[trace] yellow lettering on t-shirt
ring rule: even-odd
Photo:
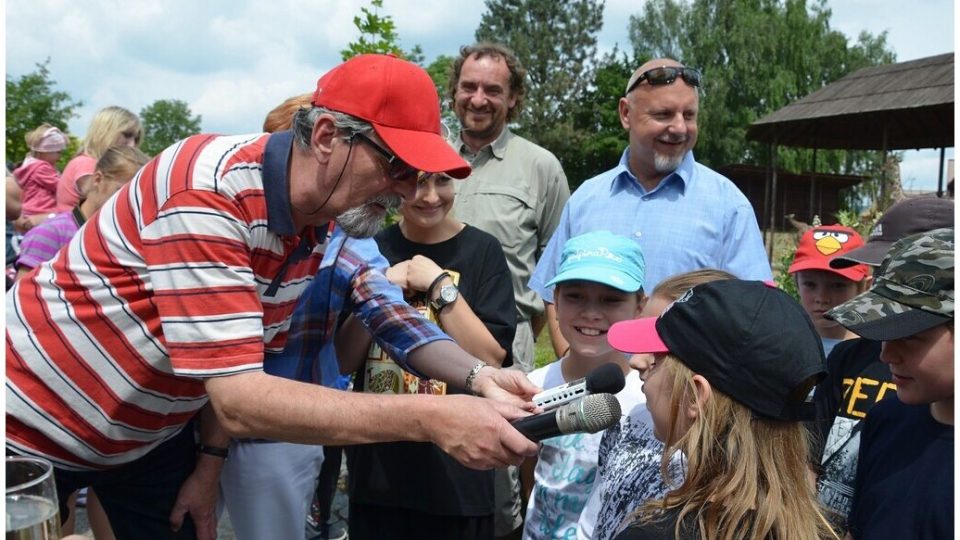
[[[878,386],[879,382],[874,380],[862,378],[857,378],[854,383],[848,403],[847,413],[853,417],[864,418],[867,414],[856,409],[856,402],[869,397],[864,391],[864,386]]]
[[[881,387],[876,398],[876,402],[882,400],[885,394],[888,389],[892,390],[896,393],[896,385],[891,382],[884,382]]]
[[[844,378],[842,381],[842,385],[843,389],[842,394],[844,399],[846,399],[852,386],[855,380],[851,378]]]

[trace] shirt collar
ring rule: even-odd
[[[655,188],[648,193],[639,181],[629,168],[629,145],[623,152],[617,166],[614,170],[616,183],[633,185],[644,194],[655,193],[665,186],[673,183],[677,183],[681,192],[684,192],[692,180],[695,161],[692,150],[687,152],[678,168],[663,178]]]
[[[263,162],[263,183],[267,209],[268,230],[282,236],[289,236],[297,234],[294,224],[290,202],[288,170],[294,136],[292,131],[282,131],[271,134],[266,144]]]
[[[493,156],[499,160],[503,160],[505,156],[507,144],[513,135],[509,128],[505,125],[500,134],[494,141],[479,150],[476,154],[477,156],[487,148]],[[462,156],[474,154],[462,139],[462,135],[458,135],[458,153]]]

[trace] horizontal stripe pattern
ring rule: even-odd
[[[262,165],[267,135],[224,137],[201,135],[182,140],[151,161],[53,258],[17,284],[7,295],[7,403],[8,443],[21,452],[46,457],[63,467],[83,469],[108,467],[132,461],[171,437],[207,402],[202,379],[262,369],[264,350],[282,350],[296,300],[313,278],[323,253],[315,247],[305,259],[288,264],[278,294],[267,298],[263,293],[302,240],[298,236],[283,237],[269,231]],[[286,189],[286,182],[276,181],[273,189]]]

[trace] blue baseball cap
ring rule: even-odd
[[[577,236],[568,240],[564,246],[557,275],[547,283],[547,287],[554,286],[558,283],[577,280],[595,282],[626,292],[636,292],[642,288],[645,274],[645,261],[640,245],[632,239],[605,231],[594,231]]]

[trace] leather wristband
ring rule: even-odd
[[[229,451],[228,448],[224,447],[209,446],[207,445],[199,444],[197,448],[199,453],[201,453],[217,457],[224,459],[228,458]]]
[[[433,297],[432,293],[435,287],[445,278],[451,278],[450,274],[446,271],[442,271],[433,281],[429,286],[426,291],[428,301]]]

